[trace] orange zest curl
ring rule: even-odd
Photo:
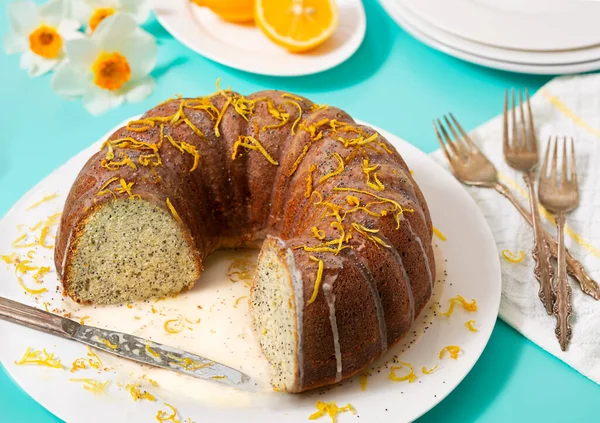
[[[99,338],[98,341],[99,342],[102,344],[103,344],[109,348],[115,350],[118,348],[118,345],[112,343],[108,340],[103,338]]]
[[[325,403],[321,401],[317,400],[316,403],[316,407],[318,411],[309,416],[309,420],[315,420],[326,414],[331,418],[332,423],[336,422],[337,415],[343,412],[349,411],[356,415],[356,411],[350,403],[343,407],[338,407],[335,401]]]
[[[183,319],[181,315],[176,319],[171,319],[166,321],[163,326],[165,331],[171,334],[175,334],[179,333],[184,329],[183,324]]]
[[[473,325],[475,322],[475,320],[467,320],[469,321],[465,322],[465,326],[469,331],[474,332],[478,332],[478,329],[473,326]]]
[[[122,159],[121,161],[109,161],[105,159],[101,161],[101,166],[108,170],[117,170],[124,166],[128,166],[137,171],[137,166],[133,163],[127,154],[120,152],[118,157]]]
[[[238,298],[237,298],[234,305],[234,308],[237,308],[240,302],[245,298],[247,298],[247,296],[242,296]]]
[[[59,359],[55,357],[54,353],[48,353],[46,349],[40,350],[34,350],[29,346],[21,359],[21,360],[13,362],[17,365],[32,365],[43,366],[53,368],[63,369],[64,368]]]
[[[427,369],[424,365],[421,370],[423,374],[430,374],[436,371],[438,367],[438,364],[436,364],[433,368],[429,369]]]
[[[440,313],[440,315],[448,317],[452,315],[456,304],[460,304],[463,308],[465,310],[469,312],[473,312],[477,311],[477,304],[475,299],[473,299],[468,303],[461,295],[457,295],[457,296],[449,300],[450,304],[448,311],[444,313]]]
[[[325,233],[323,230],[319,230],[316,226],[313,226],[311,229],[312,236],[319,240],[323,240],[325,237]]]
[[[522,262],[525,256],[525,254],[521,249],[518,256],[514,254],[510,251],[505,249],[506,250],[502,250],[502,255],[506,261],[513,263],[518,263]]]
[[[194,160],[193,164],[189,172],[192,172],[197,169],[199,163],[200,155],[196,147],[188,143],[182,141],[180,142],[176,141],[169,135],[165,135],[165,138],[176,148],[183,153],[188,153],[193,156]]]
[[[313,290],[313,292],[310,299],[308,300],[307,305],[309,305],[313,303],[316,299],[318,295],[320,286],[322,280],[324,267],[324,262],[321,260],[313,256],[310,256],[311,261],[318,262],[318,267],[317,274],[314,285]]]
[[[288,175],[290,177],[293,175],[299,166],[309,149],[309,145],[304,146],[304,147],[302,152],[296,160],[292,166],[292,167]]]
[[[25,210],[28,211],[29,211],[35,208],[44,203],[52,200],[58,197],[59,196],[57,193],[53,193],[44,197],[39,201],[33,204]]]
[[[278,165],[278,162],[273,159],[266,150],[260,143],[257,139],[251,136],[244,136],[240,135],[235,143],[233,147],[232,160],[235,160],[239,147],[243,147],[252,150],[259,151],[270,163],[274,165]]]
[[[212,366],[215,363],[212,361],[205,363],[193,360],[187,357],[179,357],[168,353],[168,357],[174,360],[173,362],[169,362],[169,364],[174,366],[183,368],[186,370],[193,371]]]
[[[306,179],[307,187],[305,192],[304,195],[305,198],[310,198],[312,194],[312,182],[313,184],[312,174],[316,169],[316,165],[312,164],[311,164],[308,170],[308,174]],[[322,196],[321,199],[322,201]]]
[[[457,360],[459,354],[461,350],[458,346],[454,346],[450,345],[452,346],[447,346],[441,350],[439,354],[439,358],[442,359],[446,353],[447,351],[450,356],[451,359],[456,360]]]
[[[95,395],[99,395],[106,394],[107,388],[111,381],[107,379],[104,383],[94,379],[69,379],[70,381],[83,383],[83,388],[88,391],[93,393]]]
[[[360,384],[361,388],[362,391],[366,391],[366,387],[367,388],[369,374],[365,372],[362,372],[359,377]]]
[[[171,405],[167,403],[163,404],[172,410],[170,415],[166,412],[162,410],[158,411],[155,417],[159,423],[171,422],[174,423],[183,423],[178,417],[178,413],[176,409]],[[187,418],[184,423],[192,423],[191,419]]]
[[[335,170],[328,173],[324,175],[319,179],[319,183],[321,183],[328,179],[338,175],[342,173],[344,170],[344,162],[341,156],[336,152],[334,152],[332,156],[333,156],[338,163],[338,168]]]
[[[151,401],[156,401],[156,397],[155,397],[147,391],[141,392],[140,387],[140,385],[136,384],[129,384],[125,386],[127,387],[126,388],[130,393],[134,401],[142,400],[145,399]]]
[[[367,178],[366,182],[367,186],[377,191],[384,191],[385,187],[378,177],[375,172],[381,165],[369,165],[369,161],[368,158],[363,160],[362,167],[363,171]]]
[[[374,243],[378,248],[380,244],[382,246],[388,248],[392,247],[386,243],[380,238],[374,235],[380,231],[379,229],[370,229],[361,224],[356,223],[352,223],[351,225],[353,229]]]
[[[447,239],[445,235],[438,229],[434,226],[432,228],[434,234],[442,241],[446,241]]]
[[[398,382],[404,381],[408,381],[409,383],[413,383],[417,378],[415,374],[413,366],[409,363],[400,361],[394,361],[401,365],[397,366],[393,366],[390,368],[391,370],[389,377],[390,380]],[[408,367],[410,371],[409,373],[403,376],[398,376],[396,373],[397,370],[401,370],[404,367]]]
[[[150,345],[146,344],[145,346],[145,350],[148,354],[152,356],[152,357],[159,358],[162,356],[152,348]]]
[[[181,218],[180,217],[180,216],[172,204],[169,198],[167,198],[166,201],[167,206],[169,209],[174,218],[180,223],[182,224],[183,223]]]
[[[368,191],[353,188],[339,187],[335,187],[333,191],[340,191],[353,192],[365,194],[375,198],[385,203],[390,203],[393,207],[391,211],[394,213],[394,217],[397,224],[396,230],[400,228],[400,221],[401,217],[404,212],[411,212],[414,210],[408,209],[404,209],[397,201],[377,195]]]

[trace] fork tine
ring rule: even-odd
[[[503,125],[503,148],[505,155],[509,148],[509,139],[508,132],[509,128],[508,119],[508,89],[506,89],[505,92],[504,104]]]
[[[557,184],[557,155],[558,137],[556,136],[554,141],[553,150],[552,162],[551,169],[550,177],[551,177],[554,184]]]
[[[531,106],[530,98],[528,88],[525,89],[526,96],[526,100],[528,112],[528,118],[529,134],[531,141],[531,151],[537,153],[538,149],[537,145],[537,141],[535,133],[533,116]]]
[[[457,148],[455,144],[450,137],[448,133],[440,120],[441,119],[437,119],[437,122],[448,146],[453,153],[456,158],[457,158],[461,157]]]
[[[465,140],[460,136],[458,134],[454,128],[450,121],[446,115],[444,115],[444,119],[455,140],[455,144],[458,150],[464,155],[469,155],[470,153],[470,149],[466,144]]]
[[[438,129],[438,127],[435,120],[433,120],[432,123],[441,148],[443,151],[449,163],[452,165],[454,159],[450,152],[449,152],[447,147],[442,138]]]
[[[548,141],[545,154],[543,163],[540,169],[540,181],[543,179],[549,179],[548,174],[549,169],[548,168],[550,152],[552,144],[552,140],[551,135],[548,140]]]
[[[564,136],[563,141],[563,148],[562,157],[563,155],[562,164],[562,169],[561,184],[564,184],[568,182],[567,165],[568,158],[567,153],[567,140],[566,136]]]
[[[521,148],[524,150],[529,150],[529,146],[526,129],[526,125],[524,116],[523,101],[522,91],[520,89],[519,92],[519,100],[520,118],[521,126],[520,124],[522,138],[521,139]]]
[[[481,153],[480,149],[479,148],[473,141],[463,128],[459,123],[452,113],[450,113],[450,116],[453,122],[456,126],[463,137],[463,139],[468,145],[472,150],[472,151]]]
[[[573,136],[572,138],[571,136],[571,182],[575,184],[576,187],[577,185],[577,178],[576,165],[576,161]]]
[[[514,88],[511,89],[512,97],[512,139],[511,143],[513,148],[518,146],[519,144],[519,140],[517,134],[516,108],[515,99],[515,92]]]

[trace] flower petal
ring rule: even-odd
[[[152,70],[156,64],[157,50],[157,46],[155,38],[150,34],[139,27],[133,35],[123,40],[119,49],[121,53],[126,57],[131,69],[131,78],[136,79],[148,75]]]
[[[22,52],[28,49],[28,43],[26,37],[15,32],[10,32],[5,35],[4,40],[4,48],[7,54],[11,54],[18,53]]]
[[[39,12],[45,22],[51,26],[57,27],[63,19],[68,17],[69,13],[70,5],[68,0],[49,0],[47,3],[39,7]]]
[[[60,23],[57,30],[61,36],[64,40],[68,40],[78,38],[82,38],[83,34],[79,30],[81,26],[79,22],[73,19],[63,19]]]
[[[102,50],[96,41],[90,38],[81,38],[77,39],[68,40],[65,44],[66,51],[68,60],[75,65],[84,67],[89,69],[92,65]]]
[[[116,13],[116,14],[109,16],[102,20],[94,32],[91,38],[98,41],[103,50],[110,52],[120,51],[120,47],[123,39],[129,38],[134,31],[138,28],[136,23],[132,16],[124,13]]]
[[[31,1],[20,1],[18,2],[10,3],[7,9],[10,26],[16,33],[27,36],[41,23],[41,18],[36,5]]]
[[[150,13],[151,7],[150,1],[146,0],[120,0],[121,11],[132,14],[135,20],[139,24],[144,23],[148,18]]]
[[[83,95],[90,83],[91,74],[80,67],[71,64],[67,62],[58,67],[52,77],[51,84],[52,89],[60,95],[64,97],[71,98]]]
[[[93,115],[98,115],[103,113],[122,104],[124,100],[124,96],[120,93],[102,89],[94,85],[90,85],[86,91],[83,98],[83,106]]]
[[[125,99],[129,102],[140,102],[146,99],[153,91],[156,85],[155,80],[149,76],[144,77],[133,81],[128,82],[124,87],[125,95]]]
[[[59,59],[47,59],[37,55],[28,50],[22,54],[20,61],[20,67],[27,70],[28,75],[31,77],[38,77],[46,73],[51,70],[59,63]]]
[[[87,25],[88,22],[93,13],[94,7],[93,9],[92,1],[81,1],[73,0],[71,4],[71,17],[79,22],[83,26]]]

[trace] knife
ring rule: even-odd
[[[249,376],[237,370],[214,361],[179,349],[167,346],[125,333],[88,326],[63,317],[0,296],[0,319],[18,324],[64,338],[80,342],[114,355],[149,365],[166,369],[198,378],[212,381],[244,390],[255,391],[257,386]]]

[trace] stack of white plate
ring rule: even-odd
[[[600,69],[600,0],[380,0],[381,4],[393,19],[409,33],[429,46],[461,59],[488,67],[524,73],[543,74],[561,74],[586,72]]]

